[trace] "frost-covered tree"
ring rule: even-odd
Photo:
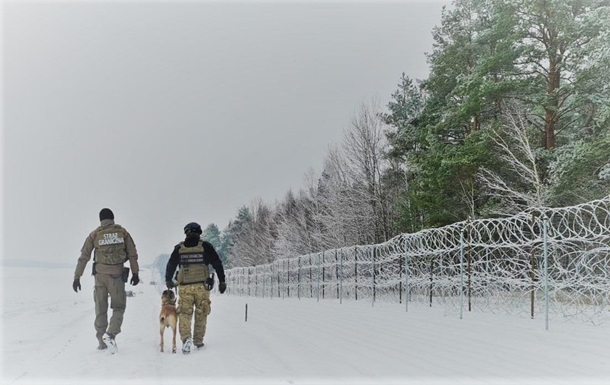
[[[420,118],[425,106],[425,96],[421,86],[403,73],[398,88],[392,95],[387,107],[389,112],[380,114],[386,124],[393,129],[385,131],[389,142],[388,154],[392,158],[407,163],[410,157],[421,150],[422,142],[422,134],[425,135],[423,131],[418,129],[418,125],[414,123]]]
[[[556,159],[550,166],[551,173],[552,203],[556,206],[565,206],[577,204],[605,196],[610,193],[610,130],[606,130],[587,140],[577,140],[563,146],[557,150]]]
[[[252,220],[252,215],[250,211],[246,206],[242,206],[239,210],[235,219],[229,222],[229,224],[223,232],[223,241],[226,252],[227,260],[234,266],[239,266],[240,255],[236,253],[233,249],[239,238],[243,236],[246,227]]]
[[[588,117],[584,110],[592,103],[598,104],[588,96],[595,92],[600,82],[596,75],[603,75],[607,70],[596,71],[591,62],[594,52],[599,48],[599,41],[607,36],[609,26],[610,15],[607,1],[591,0],[512,0],[517,17],[517,33],[519,37],[517,44],[522,53],[518,59],[518,75],[530,84],[529,92],[523,94],[525,102],[530,105],[535,118],[532,122],[540,129],[544,139],[542,145],[549,150],[557,147],[557,136],[571,129],[581,130],[586,129]]]
[[[310,209],[311,205],[305,192],[302,190],[296,198],[291,190],[286,195],[284,201],[279,204],[276,210],[277,236],[273,252],[278,259],[307,254],[316,251],[316,242],[313,236],[313,217]]]
[[[354,203],[362,212],[369,215],[361,224],[368,233],[365,237],[364,242],[383,242],[390,237],[388,213],[388,202],[381,185],[381,179],[388,165],[385,155],[387,151],[387,139],[384,133],[384,125],[377,102],[373,100],[369,105],[361,104],[360,109],[353,119],[349,128],[345,131],[342,152],[345,157],[345,169],[355,195],[353,195]]]
[[[226,253],[220,231],[216,224],[211,223],[205,228],[202,235],[202,239],[211,243],[219,255],[220,258],[223,263],[223,266],[228,266],[229,263],[226,257]]]
[[[202,239],[209,242],[213,245],[215,249],[219,249],[221,248],[221,244],[220,231],[216,224],[211,223],[205,228],[202,235]]]
[[[574,178],[562,180],[557,178],[583,168],[569,163],[585,157],[605,170],[598,159],[603,147],[588,148],[602,139],[610,114],[609,82],[610,48],[608,2],[595,0],[455,0],[451,8],[444,9],[440,26],[433,30],[434,50],[429,56],[430,76],[419,83],[424,100],[423,107],[418,115],[405,123],[411,102],[420,100],[412,82],[403,81],[393,98],[387,121],[393,129],[389,135],[393,160],[401,162],[399,169],[407,170],[407,187],[402,200],[402,222],[413,231],[423,227],[443,225],[486,213],[498,198],[497,194],[489,203],[488,186],[482,186],[476,176],[480,168],[491,171],[508,186],[517,186],[518,174],[502,169],[498,144],[488,147],[489,135],[501,133],[506,121],[504,108],[512,103],[519,104],[526,113],[530,145],[535,154],[539,183],[548,187],[546,203],[560,202],[552,196],[559,193],[567,203],[565,191],[550,186],[568,186]],[[605,179],[587,180],[592,186]]]
[[[346,162],[339,149],[335,146],[330,148],[324,163],[324,170],[318,181],[315,199],[318,205],[318,209],[315,214],[315,219],[324,230],[320,235],[320,241],[327,249],[356,244],[361,241],[364,226],[360,225],[364,221],[363,213],[358,210],[358,199],[356,190],[352,188],[352,183],[348,176]]]
[[[479,172],[479,179],[485,187],[491,199],[488,204],[488,209],[495,215],[507,215],[526,210],[527,208],[547,206],[550,200],[550,187],[544,176],[544,172],[540,167],[540,159],[544,152],[531,138],[535,138],[535,130],[531,125],[527,108],[517,103],[513,103],[509,106],[505,107],[501,125],[489,133],[497,163],[493,170],[486,167],[481,168]]]

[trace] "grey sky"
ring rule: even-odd
[[[342,135],[360,104],[376,96],[385,107],[403,72],[417,80],[426,77],[428,69],[424,53],[432,50],[431,28],[440,24],[441,7],[450,1],[297,3],[135,2],[74,2],[3,3],[3,125],[2,136],[3,252],[5,258],[28,258],[74,264],[86,235],[99,224],[97,214],[103,206],[114,210],[116,222],[125,226],[134,238],[143,264],[150,263],[158,254],[171,252],[173,245],[182,239],[182,228],[187,222],[216,223],[223,230],[240,208],[258,197],[269,203],[282,198],[289,189],[298,190],[308,169],[319,171],[329,145],[341,142]]]

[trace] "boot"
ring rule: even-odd
[[[96,337],[98,340],[98,345],[97,349],[99,350],[103,350],[107,349],[107,345],[104,343],[103,338],[103,334],[105,333],[98,333],[100,332],[96,333]]]
[[[192,346],[192,338],[190,337],[183,341],[182,349],[182,353],[185,354],[189,354],[191,350]]]
[[[105,333],[103,337],[103,341],[107,346],[107,347],[112,355],[118,351],[118,347],[115,340],[115,336],[111,334],[107,333]]]

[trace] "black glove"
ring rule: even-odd
[[[206,285],[208,289],[208,290],[212,290],[214,285],[214,279],[210,277],[206,279]]]
[[[175,287],[175,285],[173,281],[169,280],[167,282],[166,280],[166,285],[168,289],[171,289]]]
[[[219,283],[219,291],[221,294],[225,292],[226,290],[226,284],[224,281]]]
[[[74,291],[77,292],[82,289],[81,288],[81,287],[79,278],[75,278],[72,286]]]
[[[132,274],[132,279],[131,277],[130,283],[134,286],[135,286],[140,282],[139,275],[137,274]]]

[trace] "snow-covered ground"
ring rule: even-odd
[[[403,305],[360,302],[317,301],[313,299],[261,299],[213,294],[205,348],[187,355],[159,352],[158,316],[162,286],[151,285],[152,276],[150,270],[142,270],[142,284],[130,288],[137,296],[129,298],[122,332],[117,338],[119,352],[114,355],[98,351],[93,324],[93,279],[88,276],[83,277],[81,293],[75,294],[71,287],[73,268],[46,268],[2,267],[2,325],[1,384],[232,384],[519,384],[610,384],[610,325],[596,326],[552,321],[549,330],[545,330],[544,321],[516,318],[500,315],[465,313],[463,319],[444,315],[441,309],[411,306],[407,313]],[[166,332],[166,345],[171,339],[169,328]],[[248,318],[245,322],[246,303],[248,307]]]

